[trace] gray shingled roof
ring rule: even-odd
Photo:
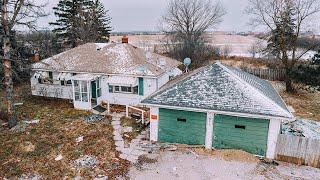
[[[181,64],[179,61],[154,53],[144,51],[144,50],[125,43],[88,43],[43,60],[37,63],[33,64],[32,69],[35,70],[40,70],[64,72],[85,72],[92,73],[115,74],[133,75],[150,76],[158,76],[171,69]]]
[[[272,116],[276,117],[293,118],[292,114],[288,110],[284,102],[269,82],[242,71],[217,62],[201,69],[196,72],[191,74],[179,81],[164,88],[142,101],[143,104],[149,104],[171,106],[175,106],[208,110],[212,110],[229,112],[246,113],[250,114]]]

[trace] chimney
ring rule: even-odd
[[[33,57],[32,58],[33,62],[39,62],[40,61],[40,57],[39,53],[35,53]]]
[[[122,37],[122,43],[124,43],[128,44],[128,37],[126,35]]]

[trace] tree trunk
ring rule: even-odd
[[[294,92],[294,89],[292,83],[292,77],[291,79],[292,74],[292,70],[290,68],[286,68],[286,75],[285,79],[286,87],[286,92],[290,92],[290,93]]]
[[[9,128],[10,128],[14,127],[17,123],[17,122],[14,111],[14,92],[13,88],[12,71],[11,57],[10,50],[11,52],[10,32],[11,34],[10,27],[8,13],[7,7],[9,2],[5,1],[0,5],[2,5],[1,10],[1,21],[3,28],[4,33],[3,44],[3,62],[4,76],[5,76],[4,80],[6,96],[5,99],[5,103],[7,110],[7,115],[9,124]]]
[[[4,38],[4,48],[3,46],[4,54],[4,64],[3,62],[4,68],[5,81],[6,99],[7,115],[9,123],[9,128],[10,128],[14,127],[17,123],[14,112],[14,98],[13,94],[14,94],[13,90],[12,71],[12,66],[10,58],[10,53],[11,47],[10,43],[10,39],[8,36]]]

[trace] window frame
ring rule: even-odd
[[[108,88],[109,93],[114,93],[129,94],[138,95],[139,93],[139,88],[138,84],[137,86],[128,86],[114,85],[110,85],[109,83]],[[125,88],[127,89],[124,89]]]
[[[87,81],[82,81],[74,80],[74,100],[80,102],[89,102],[90,98],[89,97],[89,92]]]

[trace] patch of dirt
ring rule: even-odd
[[[226,149],[224,150],[214,150],[210,151],[203,148],[195,148],[191,150],[200,155],[209,155],[217,158],[221,158],[227,161],[231,161],[250,162],[255,162],[255,163],[259,162],[259,158],[251,154],[241,150]]]
[[[103,120],[98,122],[88,123],[84,122],[84,117],[89,116],[91,112],[75,110],[70,102],[65,100],[47,99],[47,98],[31,96],[29,85],[27,84],[15,88],[16,96],[16,102],[21,102],[24,104],[16,107],[16,114],[19,121],[38,119],[40,123],[27,125],[23,131],[13,131],[6,129],[0,132],[0,179],[5,178],[13,178],[20,177],[24,174],[38,174],[46,179],[71,179],[77,176],[86,179],[92,179],[100,175],[105,175],[112,179],[118,176],[125,176],[130,166],[129,162],[118,158],[115,148],[112,134],[113,130],[108,117]],[[99,163],[94,168],[84,168],[78,171],[76,169],[73,162],[81,157],[86,155],[96,157]],[[77,143],[76,139],[83,135],[83,141]],[[59,160],[54,160],[61,154],[63,158]]]

